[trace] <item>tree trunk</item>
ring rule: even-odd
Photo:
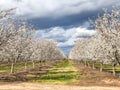
[[[27,62],[25,62],[25,70],[27,70]]]
[[[87,61],[87,66],[90,67],[89,61],[88,63]]]
[[[33,70],[35,68],[35,64],[33,60],[32,64],[33,66]]]
[[[46,65],[46,60],[42,61],[44,62],[44,65]]]
[[[85,61],[85,67],[87,67],[87,61]]]
[[[80,64],[84,64],[83,63],[80,59]]]
[[[11,73],[14,73],[14,63],[12,61],[11,68]]]
[[[39,66],[41,66],[41,61],[39,61]]]
[[[104,71],[103,70],[103,63],[100,63],[100,72]]]
[[[95,69],[95,62],[93,62],[92,68]]]
[[[78,65],[79,64],[79,60],[77,60]]]
[[[115,67],[113,64],[112,73],[113,71],[113,76],[116,76]]]

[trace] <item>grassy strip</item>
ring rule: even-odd
[[[10,64],[9,66],[5,66],[1,68],[0,67],[0,72],[10,72],[11,68]],[[26,68],[25,67],[25,65],[23,64],[21,65],[16,65],[14,66],[14,70],[18,70]],[[28,63],[27,66],[27,67],[31,67],[32,65],[32,63]],[[39,63],[34,63],[37,65]]]
[[[110,71],[112,72],[112,66],[107,64],[103,64],[103,70]],[[120,66],[116,66],[115,72],[116,71],[118,73],[120,73]],[[100,68],[100,63],[95,63],[95,67],[98,68]],[[89,62],[90,66],[94,65],[93,64],[93,62]]]
[[[74,65],[71,64],[71,61],[67,60],[65,60],[63,61],[49,70],[49,72],[45,75],[40,76],[36,79],[38,80],[32,80],[35,82],[45,83],[50,84],[70,84],[78,81],[78,79],[80,76],[77,72],[76,68],[72,66]]]

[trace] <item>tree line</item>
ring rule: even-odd
[[[113,75],[115,75],[115,67],[118,65],[120,65],[120,9],[118,8],[113,8],[113,10],[112,11],[108,11],[106,8],[104,11],[104,15],[102,16],[98,16],[98,18],[94,21],[96,22],[92,22],[95,27],[96,33],[95,35],[89,38],[81,39],[78,40],[76,44],[72,49],[69,55],[69,58],[74,60],[87,61],[97,62],[101,63],[101,67],[104,64],[109,64],[113,66]]]
[[[33,64],[33,68],[34,66],[34,62],[44,62],[52,60],[61,60],[65,58],[65,56],[61,50],[62,49],[58,48],[55,41],[49,39],[45,39],[41,38],[37,39],[35,37],[35,29],[30,26],[27,25],[26,22],[20,21],[18,22],[14,17],[13,13],[13,9],[8,9],[10,10],[4,10],[0,12],[0,63],[7,63],[11,64],[11,73],[15,72],[14,71],[14,65],[19,62],[24,62],[25,68],[27,68],[27,64],[30,60]]]

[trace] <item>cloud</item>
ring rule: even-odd
[[[106,2],[105,4],[105,0],[0,0],[0,8],[3,9],[12,8],[16,7],[17,8],[15,13],[18,15],[26,16],[27,17],[32,18],[36,18],[40,17],[38,18],[48,17],[48,18],[50,17],[55,18],[71,15],[78,14],[84,12],[90,11],[97,10],[104,7],[109,7],[107,6],[119,3],[119,0],[112,0],[106,1]]]
[[[45,30],[46,29],[36,31],[36,38],[42,37],[43,38],[47,38],[56,40],[58,42],[58,46],[61,47],[62,47],[72,46],[76,43],[74,42],[80,38],[83,38],[91,36],[95,34],[97,32],[94,30],[89,30],[85,28],[81,27],[75,27],[64,29],[66,28],[58,27],[52,27],[54,28],[50,28]]]
[[[36,38],[40,37],[45,38],[53,39],[57,41],[58,42],[58,46],[64,48],[64,50],[68,52],[69,50],[65,48],[67,48],[73,46],[78,38],[83,38],[88,37],[95,34],[97,32],[94,30],[90,30],[87,28],[93,28],[95,27],[91,27],[90,23],[88,22],[88,18],[91,17],[95,16],[99,11],[99,14],[102,8],[107,8],[117,4],[119,5],[119,0],[106,0],[108,1],[102,0],[0,0],[0,9],[3,10],[3,9],[16,8],[15,13],[18,16],[22,16],[26,18],[27,18],[27,22],[33,25],[38,29],[36,32]],[[40,29],[43,28],[45,29]],[[49,29],[46,29],[47,28]]]

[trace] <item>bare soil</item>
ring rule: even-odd
[[[55,62],[49,63],[49,66],[48,64],[39,66],[37,66],[33,69],[32,67],[27,68],[26,70],[24,69],[16,71],[14,71],[16,72],[11,74],[10,72],[0,72],[0,82],[26,82],[32,80],[30,79],[34,79],[36,78],[31,78],[30,76],[30,78],[26,75],[30,74],[35,75],[37,78],[37,75],[42,75],[48,73],[49,69],[61,61],[57,61]]]
[[[73,62],[72,62],[75,67],[77,68],[78,72],[81,76],[79,82],[74,85],[87,86],[116,86],[120,87],[120,78],[116,77],[114,77],[111,73],[105,72],[100,72],[99,69],[93,69],[90,67],[84,67],[86,66],[79,64],[81,63]]]
[[[94,86],[84,87],[86,86],[76,86],[62,85],[47,85],[43,84],[45,85],[41,84],[39,84],[35,83],[37,84],[33,83],[35,84],[31,83],[13,83],[9,84],[11,83],[7,84],[3,83],[5,84],[1,84],[0,86],[0,90],[120,90],[120,88],[118,87],[108,87]]]
[[[34,69],[30,68],[26,70],[21,70],[18,72],[16,72],[12,74],[8,72],[6,72],[0,73],[0,81],[5,82],[16,82],[21,81],[22,82],[26,82],[31,79],[32,79],[32,78],[27,77],[27,75],[32,73],[33,74],[35,75],[40,74],[38,75],[46,74],[48,72],[47,68],[48,70],[49,66],[43,66],[41,67],[37,67]]]

